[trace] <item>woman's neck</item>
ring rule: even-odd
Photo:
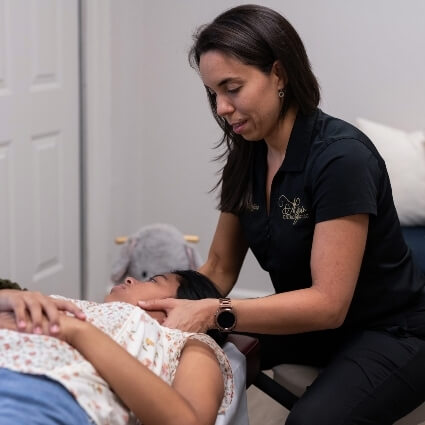
[[[268,149],[268,157],[275,162],[282,162],[285,156],[290,137],[295,121],[297,115],[298,107],[290,107],[286,113],[284,118],[278,124],[274,133],[269,137],[265,141],[267,145]]]

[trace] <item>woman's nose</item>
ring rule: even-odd
[[[217,114],[222,117],[223,117],[233,112],[234,108],[232,104],[225,98],[220,96],[217,96],[216,100],[217,104]]]

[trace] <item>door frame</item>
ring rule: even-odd
[[[113,242],[111,232],[111,185],[110,172],[112,164],[111,155],[111,0],[79,0],[80,22],[80,62],[81,102],[80,106],[81,130],[80,140],[81,145],[81,293],[83,298],[95,301],[102,301],[110,279],[111,255]]]

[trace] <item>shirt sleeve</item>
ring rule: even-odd
[[[363,213],[377,215],[377,201],[379,184],[381,173],[377,157],[360,141],[353,139],[344,139],[332,142],[318,155],[312,167],[311,179],[312,197],[312,206],[315,213],[315,222],[319,222],[350,215]]]

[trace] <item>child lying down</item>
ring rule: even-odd
[[[127,277],[123,284],[113,287],[103,304],[80,300],[71,300],[85,313],[86,321],[67,314],[59,314],[59,329],[54,337],[49,335],[45,324],[44,330],[35,329],[37,333],[25,333],[17,331],[13,313],[2,313],[0,336],[0,425],[43,424],[83,425],[95,423],[99,425],[142,424],[214,424],[218,413],[224,411],[231,402],[233,387],[232,372],[224,353],[212,338],[205,334],[195,334],[167,328],[159,325],[164,312],[146,312],[136,306],[138,301],[159,298],[200,298],[221,296],[211,282],[199,273],[192,271],[181,271],[153,277],[149,282],[139,282]],[[14,307],[12,300],[32,296],[27,292],[3,289],[0,293],[0,311],[12,311]],[[66,300],[60,296],[55,299]]]

